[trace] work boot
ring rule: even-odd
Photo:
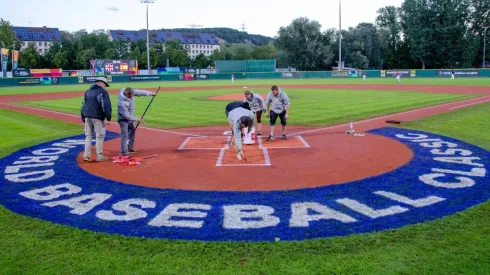
[[[108,160],[109,159],[105,156],[103,156],[101,157],[96,159],[97,162],[103,162]]]

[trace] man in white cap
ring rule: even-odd
[[[112,106],[108,92],[105,89],[110,86],[105,77],[97,77],[94,83],[85,93],[81,108],[81,118],[85,125],[85,140],[84,161],[91,161],[91,154],[92,136],[95,132],[96,142],[96,161],[98,162],[107,160],[108,158],[103,155],[103,144],[106,133],[106,126],[104,122],[106,119],[108,125],[112,117]]]

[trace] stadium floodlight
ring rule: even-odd
[[[483,57],[483,61],[482,65],[483,67],[481,68],[485,68],[486,66],[486,36],[487,30],[489,27],[490,26],[486,26],[482,27],[484,28],[484,40]]]
[[[147,64],[148,74],[151,74],[150,67],[150,56],[149,39],[149,30],[148,13],[148,4],[154,3],[157,0],[140,0],[140,2],[146,4],[146,12],[147,30]]]
[[[341,51],[341,42],[342,38],[341,29],[341,0],[339,0],[339,38],[338,36],[339,44],[339,56],[338,67],[338,71],[340,71],[342,66]]]
[[[490,27],[486,25],[483,26],[484,30],[484,42],[483,55],[483,59],[482,68],[485,68],[486,66],[486,37],[487,29]],[[485,18],[488,17],[490,12],[490,9],[483,14],[484,19]]]

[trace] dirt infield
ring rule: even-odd
[[[407,163],[412,158],[412,152],[403,144],[384,137],[368,134],[361,136],[346,135],[347,124],[321,128],[303,127],[290,127],[288,141],[276,140],[272,143],[259,138],[256,144],[244,147],[248,162],[238,162],[229,144],[229,137],[222,134],[228,128],[224,126],[165,130],[139,127],[136,144],[137,158],[158,153],[158,157],[150,159],[139,166],[127,167],[108,162],[104,163],[83,163],[79,155],[78,160],[81,167],[92,174],[125,183],[160,188],[168,188],[186,190],[257,191],[282,190],[315,187],[341,183],[365,178],[391,171]],[[481,94],[482,97],[368,119],[356,123],[356,131],[359,132],[390,125],[386,123],[386,119],[412,120],[490,101],[490,92],[485,87],[461,87],[398,85],[283,85],[283,88],[381,90],[395,90],[475,94]],[[82,125],[79,116],[34,108],[13,105],[8,102],[54,99],[82,96],[84,92],[65,92],[61,93],[8,96],[0,96],[0,108],[28,113]],[[185,87],[160,89],[167,92],[175,91],[241,88],[234,86],[218,87]],[[105,143],[105,151],[108,156],[118,155],[120,139],[116,139]],[[108,126],[108,131],[119,132],[117,122]],[[240,100],[236,94],[233,98],[220,98],[216,100]],[[269,88],[269,86],[252,86],[249,88]],[[263,132],[267,133],[269,128],[264,126]]]

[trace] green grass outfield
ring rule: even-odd
[[[124,237],[80,230],[18,215],[0,206],[0,274],[199,274],[490,274],[490,201],[470,209],[442,219],[389,231],[343,237],[292,242],[256,243],[224,243],[173,241]],[[0,158],[19,149],[54,139],[81,133],[80,126],[57,122],[34,116],[0,109],[0,119],[4,124],[0,141]],[[490,104],[483,104],[428,118],[402,126],[442,134],[466,141],[490,150],[490,136],[487,131],[490,118]]]
[[[301,89],[288,89],[287,92],[291,100],[290,125],[321,126],[336,124],[419,108],[426,106],[433,105],[475,97],[478,95],[447,94],[419,92],[335,90]],[[230,101],[222,101],[206,100],[210,96],[237,93],[234,89],[223,89],[221,90],[160,93],[155,99],[145,117],[144,125],[167,129],[174,128],[219,125],[226,125],[227,121],[224,112],[226,104]],[[79,115],[83,96],[69,99],[24,102],[18,104],[28,106],[70,113]],[[136,97],[136,114],[140,117],[150,101],[150,97]],[[112,95],[111,100],[113,108],[113,120],[116,120],[117,95]],[[256,89],[258,93],[266,94],[268,89]]]
[[[400,84],[393,78],[368,78],[365,82],[361,79],[337,78],[320,79],[311,78],[307,79],[250,79],[236,80],[233,85],[230,80],[177,81],[143,82],[113,83],[108,89],[118,89],[129,86],[136,88],[157,88],[158,86],[167,87],[187,87],[210,86],[222,86],[227,85],[236,86],[237,90],[241,90],[243,86],[258,85],[269,85],[306,84],[383,84],[406,85],[445,85],[468,86],[490,86],[490,78],[458,78],[454,80],[447,78],[402,78],[402,83]],[[11,87],[0,87],[0,95],[17,94],[52,93],[53,92],[84,91],[88,89],[91,84],[77,84],[75,85],[19,86]]]

